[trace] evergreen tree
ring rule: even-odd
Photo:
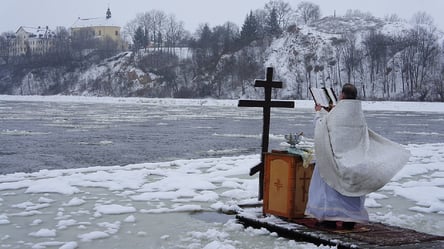
[[[198,42],[198,47],[203,49],[207,49],[211,47],[211,42],[212,32],[210,28],[206,23],[202,28]]]
[[[275,8],[273,8],[269,14],[267,19],[266,22],[266,26],[265,28],[266,32],[266,36],[276,37],[280,35],[282,33],[282,29],[280,27],[278,20],[277,12]]]
[[[254,16],[252,11],[250,11],[250,13],[246,18],[241,31],[241,42],[245,45],[246,45],[258,39],[259,37],[258,31],[259,29],[259,24],[255,16]]]
[[[147,38],[145,33],[142,27],[140,25],[136,30],[135,32],[133,41],[134,45],[134,49],[137,50],[141,48],[145,48],[147,44]]]
[[[198,39],[190,44],[190,45],[193,50],[193,64],[196,64],[195,69],[197,74],[204,74],[208,69],[212,67],[212,55],[211,51],[212,43],[212,32],[208,24],[203,24],[205,25],[201,26],[197,32],[198,34]]]
[[[281,29],[282,30],[286,30],[291,23],[294,22],[293,19],[294,17],[292,8],[288,2],[285,2],[281,0],[270,0],[269,2],[265,4],[265,9],[269,14],[274,9],[276,16],[277,21]]]

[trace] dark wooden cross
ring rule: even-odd
[[[259,200],[263,199],[264,172],[264,153],[268,152],[269,139],[270,121],[270,111],[272,107],[285,108],[294,108],[294,101],[272,101],[271,98],[272,88],[282,88],[282,82],[278,81],[273,81],[273,68],[268,66],[266,74],[266,80],[255,80],[255,87],[263,87],[265,91],[265,100],[239,100],[238,107],[263,107],[263,124],[262,141],[262,145],[261,162],[250,170],[250,175],[254,175],[258,172],[260,173],[259,178]]]

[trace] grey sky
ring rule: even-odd
[[[239,25],[242,24],[248,12],[262,7],[270,0],[138,0],[17,0],[0,0],[0,33],[8,31],[16,31],[19,26],[48,26],[52,28],[59,26],[69,27],[79,18],[104,16],[108,6],[110,6],[114,19],[123,27],[129,21],[135,18],[137,14],[154,9],[161,10],[168,14],[174,14],[178,20],[183,21],[187,30],[194,32],[200,23],[208,23],[212,26],[222,24],[228,21],[232,21]],[[337,15],[342,15],[349,9],[358,9],[362,11],[369,12],[378,17],[383,17],[388,14],[395,14],[405,19],[410,19],[415,12],[423,11],[434,17],[435,24],[439,29],[444,30],[444,0],[438,0],[311,0],[307,0],[320,6],[322,15],[332,15],[335,10]],[[283,0],[290,3],[294,9],[300,1],[290,0]]]

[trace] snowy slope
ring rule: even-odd
[[[308,25],[299,26],[298,29],[287,32],[281,37],[272,42],[265,55],[265,66],[275,67],[277,77],[284,82],[286,87],[278,94],[283,98],[290,98],[303,99],[310,98],[308,87],[319,87],[323,86],[332,87],[338,92],[342,84],[349,82],[357,85],[361,98],[394,99],[400,98],[406,94],[402,90],[406,80],[401,78],[402,64],[399,51],[392,56],[389,52],[385,64],[381,64],[379,72],[372,80],[370,76],[369,54],[364,45],[365,39],[373,32],[384,36],[391,40],[399,39],[412,31],[413,25],[402,21],[390,22],[375,18],[347,17],[330,17],[323,18]],[[349,76],[346,62],[352,58],[356,61]],[[437,45],[444,37],[441,32],[435,32]],[[433,92],[433,84],[424,85],[429,92]],[[383,89],[383,84],[387,84],[387,89]],[[433,77],[431,71],[428,76]],[[429,26],[424,28],[429,31]],[[350,53],[355,53],[354,58]],[[438,64],[431,64],[432,67]]]
[[[52,95],[56,94],[73,95],[129,97],[137,96],[150,97],[210,97],[237,99],[241,97],[248,98],[258,98],[264,95],[262,89],[254,89],[254,78],[264,78],[263,71],[270,66],[275,68],[275,78],[284,82],[284,88],[273,92],[275,98],[292,99],[310,99],[309,86],[319,87],[323,86],[332,87],[338,92],[342,84],[349,82],[357,84],[362,99],[405,100],[425,100],[442,101],[443,95],[440,85],[441,80],[440,67],[443,60],[432,58],[426,62],[430,63],[418,69],[425,70],[425,79],[415,93],[406,93],[406,82],[414,76],[405,74],[406,65],[422,64],[418,61],[422,54],[411,54],[411,61],[402,61],[401,51],[387,53],[387,57],[379,58],[377,69],[371,69],[369,53],[363,43],[372,31],[390,40],[399,39],[415,29],[412,25],[402,21],[390,22],[373,17],[337,17],[327,16],[308,25],[299,25],[287,30],[281,37],[270,41],[255,42],[233,53],[221,55],[215,68],[209,68],[205,71],[201,68],[194,68],[199,64],[193,61],[192,49],[178,49],[174,50],[180,61],[179,65],[172,63],[153,68],[165,55],[153,55],[144,50],[136,52],[125,52],[109,58],[91,63],[81,62],[72,66],[23,68],[18,70],[0,68],[0,89],[2,94],[35,95]],[[438,46],[431,51],[440,50],[444,36],[442,32],[436,31],[433,38]],[[245,63],[253,66],[239,69]],[[347,65],[352,60],[353,68]],[[249,71],[247,77],[242,70]]]

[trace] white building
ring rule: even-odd
[[[56,37],[55,33],[48,28],[48,26],[44,27],[27,27],[21,26],[16,32],[14,38],[10,39],[9,54],[10,56],[31,55],[41,55],[47,53],[52,46],[54,45],[54,41]]]

